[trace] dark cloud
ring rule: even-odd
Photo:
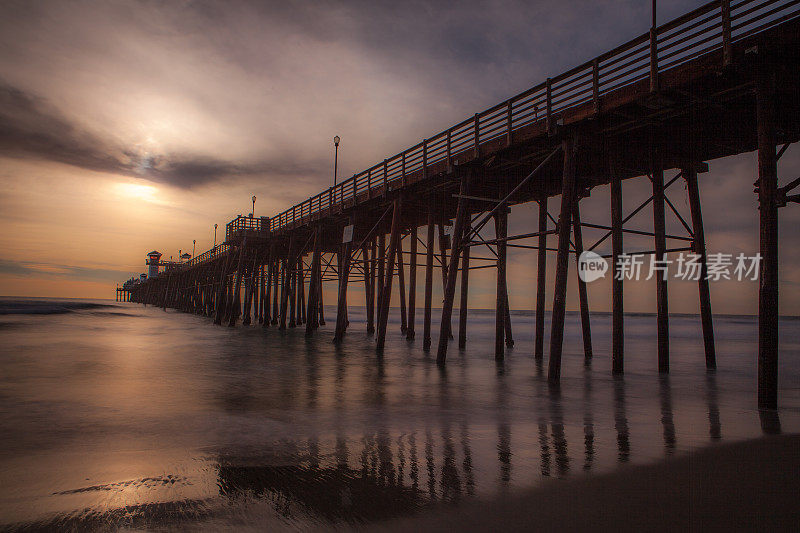
[[[0,155],[15,157],[31,157],[60,162],[92,170],[105,171],[122,171],[120,161],[111,154],[112,150],[106,146],[103,140],[77,128],[42,99],[6,84],[0,84]]]
[[[106,139],[83,129],[69,120],[57,109],[42,98],[6,84],[0,83],[0,156],[37,159],[62,163],[93,171],[109,172],[141,178],[185,188],[242,176],[275,175],[305,176],[319,174],[321,165],[318,160],[301,165],[294,160],[247,163],[236,163],[201,155],[194,156],[185,154],[152,155],[113,144]]]
[[[628,0],[580,0],[561,4],[550,1],[476,0],[454,3],[413,0],[401,3],[358,0],[329,4],[307,1],[279,2],[190,0],[178,2],[98,2],[77,0],[71,3],[7,1],[0,6],[0,69],[8,85],[1,98],[19,113],[2,113],[0,153],[60,161],[83,168],[128,174],[185,187],[248,175],[280,180],[283,175],[325,183],[330,138],[337,133],[344,139],[339,167],[345,175],[360,171],[438,131],[648,29],[650,4]],[[665,18],[698,4],[690,0],[678,0],[660,8]],[[150,154],[138,149],[151,135],[162,153]],[[172,122],[167,131],[159,129],[159,121]]]
[[[241,164],[218,160],[203,156],[190,157],[173,155],[152,159],[151,167],[138,176],[180,187],[188,188],[196,185],[239,177],[252,178],[263,176],[270,176],[274,177],[289,176],[298,179],[319,175],[323,163],[317,161],[303,162],[293,159]]]

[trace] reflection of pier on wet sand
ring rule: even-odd
[[[606,475],[573,477],[565,480],[544,482],[535,489],[503,495],[502,499],[488,501],[464,500],[465,505],[435,507],[426,487],[441,484],[441,494],[462,488],[470,493],[469,483],[453,483],[451,476],[472,471],[466,461],[461,464],[448,457],[434,457],[423,450],[448,449],[429,442],[420,446],[427,457],[418,457],[415,447],[381,465],[379,460],[367,460],[361,469],[343,465],[263,465],[253,458],[221,458],[217,473],[218,497],[135,504],[101,511],[86,509],[34,522],[11,524],[10,531],[93,530],[124,527],[145,528],[190,525],[202,531],[233,522],[246,531],[252,528],[289,529],[291,524],[373,524],[373,528],[388,531],[431,530],[490,531],[502,524],[503,530],[581,531],[585,530],[646,531],[674,531],[718,529],[780,531],[789,530],[800,521],[800,508],[796,505],[800,482],[797,476],[800,436],[788,435],[710,447],[692,454],[680,454],[653,465],[629,465]],[[432,479],[419,486],[420,459],[442,480]],[[88,487],[87,490],[111,491],[111,487]],[[401,472],[410,458],[409,471],[404,477]],[[376,454],[391,457],[388,448],[381,451]]]
[[[530,530],[553,531],[685,531],[727,530],[795,531],[800,520],[800,507],[797,503],[800,492],[800,478],[796,477],[800,446],[800,436],[792,435],[714,447],[655,465],[627,467],[614,473],[595,477],[583,477],[565,482],[547,483],[538,489],[490,503],[479,504],[383,525],[375,528],[384,531],[492,531],[501,526],[504,531]]]
[[[238,450],[225,446],[206,458],[199,472],[88,485],[53,494],[62,498],[78,495],[102,498],[103,507],[92,511],[78,510],[33,523],[19,524],[23,530],[46,530],[58,527],[81,529],[110,524],[116,527],[145,527],[231,519],[231,513],[257,516],[275,524],[364,524],[417,515],[437,516],[439,507],[469,502],[469,509],[501,493],[508,500],[498,508],[486,508],[493,513],[516,513],[515,505],[537,510],[544,505],[540,524],[559,519],[559,509],[577,509],[615,498],[599,523],[623,508],[643,521],[657,519],[666,526],[679,526],[689,519],[685,512],[670,513],[662,522],[660,511],[646,512],[658,494],[658,510],[687,505],[690,497],[699,499],[692,505],[719,505],[720,499],[704,500],[706,492],[717,492],[728,468],[741,469],[740,455],[753,448],[760,455],[749,459],[741,480],[729,485],[750,493],[758,479],[769,479],[773,470],[780,469],[774,480],[777,491],[789,491],[795,481],[785,479],[795,470],[796,449],[787,448],[784,440],[768,438],[731,447],[717,446],[689,454],[680,419],[673,414],[674,390],[669,378],[660,377],[658,396],[645,406],[649,421],[628,418],[642,407],[637,391],[618,378],[607,389],[589,375],[585,377],[579,410],[566,409],[561,392],[544,389],[535,420],[524,424],[516,416],[507,372],[499,365],[494,377],[495,401],[504,414],[495,421],[474,421],[438,413],[424,428],[407,432],[385,417],[373,431],[358,435],[338,428],[334,434],[314,435],[294,440],[253,442]],[[710,375],[706,381],[705,404],[688,422],[699,437],[706,433],[709,442],[718,442],[723,430],[715,376]],[[768,435],[779,430],[779,420],[750,414],[750,423]],[[462,401],[445,380],[441,381],[439,401],[447,407]],[[532,506],[509,488],[521,489],[535,485],[543,488],[529,497],[539,502]],[[653,429],[661,427],[661,443],[635,433],[645,422]],[[642,458],[654,453],[667,461],[642,468]],[[564,523],[578,528],[589,515],[576,514]],[[782,503],[782,495],[774,496],[760,509],[765,512]],[[309,390],[301,400],[316,407],[321,400]],[[614,401],[611,410],[601,408],[604,393]],[[186,493],[188,486],[207,486],[205,491]],[[550,478],[567,478],[556,485],[548,484]],[[236,387],[228,387],[229,395],[242,394]],[[765,477],[746,479],[751,470]],[[331,399],[334,403],[343,401],[337,391]],[[218,400],[228,407],[232,399],[223,397]],[[337,369],[343,379],[347,368],[339,365]],[[312,373],[306,376],[313,383],[318,377]],[[587,478],[579,472],[598,473]],[[385,377],[377,375],[372,377],[382,383]]]
[[[544,486],[554,507],[573,508],[592,495],[578,490],[564,501],[552,486],[583,486],[595,477],[621,472],[624,477],[639,475],[640,466],[705,457],[703,447],[718,451],[729,443],[751,439],[781,431],[797,431],[800,425],[799,397],[787,390],[788,407],[781,411],[756,411],[744,385],[756,371],[747,365],[701,375],[688,371],[702,347],[676,352],[674,372],[666,377],[647,371],[650,358],[632,358],[625,379],[608,374],[598,361],[586,366],[582,353],[572,354],[565,388],[551,389],[544,374],[531,376],[531,359],[510,354],[503,362],[487,365],[484,359],[493,345],[494,315],[473,312],[472,345],[442,370],[433,358],[415,357],[413,349],[389,349],[384,360],[375,362],[365,335],[361,350],[340,351],[336,345],[278,331],[284,348],[262,355],[262,331],[244,335],[206,327],[194,319],[141,309],[117,319],[110,339],[116,346],[119,328],[136,328],[126,342],[149,347],[154,335],[136,333],[183,320],[182,328],[168,328],[159,337],[179,336],[168,352],[117,369],[107,364],[88,381],[85,369],[109,358],[94,335],[63,354],[84,384],[109,385],[95,398],[98,407],[81,416],[71,403],[51,413],[32,407],[37,423],[23,419],[4,425],[24,437],[14,444],[12,432],[0,452],[1,528],[31,531],[143,528],[233,529],[253,523],[272,528],[381,523],[413,515],[431,517],[455,505],[469,509],[501,496],[513,504],[521,492]],[[777,465],[793,473],[797,455],[781,456],[766,450],[764,477]],[[722,319],[717,324],[724,337],[748,337],[741,319]],[[53,353],[43,350],[29,353],[25,370],[52,364]],[[747,358],[755,346],[742,343],[724,352],[730,363]],[[701,328],[678,316],[677,340],[692,338]],[[648,501],[645,496],[620,493],[616,502],[629,506]],[[628,342],[634,354],[653,340],[645,333]],[[53,406],[52,386],[35,390],[40,403]],[[127,386],[146,394],[116,396],[105,391]],[[535,316],[516,315],[516,324],[532,330]],[[18,344],[30,343],[41,334],[35,329],[18,337]],[[164,376],[172,386],[153,389],[153,376]],[[633,326],[649,322],[649,317],[629,317]],[[789,367],[787,375],[797,382],[800,367]],[[184,342],[199,331],[207,335],[185,346]],[[28,442],[40,443],[35,452],[23,453]],[[786,360],[796,359],[796,352],[788,350]],[[25,382],[25,394],[37,385]],[[800,335],[796,325],[784,330]],[[751,491],[747,478],[739,484]],[[776,485],[777,492],[792,486]]]

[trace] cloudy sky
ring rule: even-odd
[[[0,6],[0,209],[3,255],[0,259],[0,295],[112,297],[114,284],[144,270],[144,254],[155,247],[168,256],[191,250],[194,238],[198,254],[213,245],[213,227],[250,210],[249,196],[257,195],[256,214],[272,215],[330,185],[332,170],[332,136],[341,135],[340,175],[348,176],[454,123],[648,30],[650,1],[607,1],[387,2],[95,1],[55,2],[6,0]],[[710,251],[755,253],[757,246],[757,209],[752,187],[756,166],[753,153],[716,162],[701,181]],[[756,283],[712,286],[716,312],[754,313]],[[800,314],[798,253],[782,246],[782,313]],[[515,309],[532,307],[535,260],[531,254],[512,255]],[[691,283],[671,285],[672,311],[696,310],[696,288]],[[494,301],[489,271],[479,271],[470,304],[486,308]],[[652,311],[653,287],[634,284],[626,297],[629,310]],[[585,205],[586,220],[608,222],[608,192],[598,190]],[[666,21],[700,4],[678,0],[659,3],[659,20]],[[799,174],[800,152],[793,146],[780,162],[784,182]],[[608,285],[601,281],[591,286],[592,308],[607,310]],[[521,208],[512,215],[511,226],[528,232],[535,210]],[[784,245],[788,228],[800,221],[792,207],[781,211]],[[631,198],[646,194],[646,186],[625,183]],[[676,185],[672,200],[684,207],[685,191]]]

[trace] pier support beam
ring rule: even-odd
[[[545,304],[546,279],[547,229],[548,200],[545,194],[542,199],[538,200],[538,230],[539,234],[538,239],[537,262],[537,291],[535,325],[535,347],[534,354],[536,360],[543,360]]]
[[[246,276],[244,280],[245,286],[244,302],[243,306],[242,325],[251,325],[251,313],[253,293],[253,287],[255,275],[254,269],[251,269],[248,276]]]
[[[253,294],[252,295],[252,321],[256,323],[260,323],[260,310],[259,305],[260,299],[261,277],[261,265],[256,261],[254,261],[254,270],[251,282]]]
[[[660,162],[656,162],[652,177],[653,197],[654,234],[655,254],[652,261],[665,268],[655,270],[656,284],[657,317],[658,367],[659,373],[669,373],[669,324],[666,255],[664,180]]]
[[[233,297],[231,303],[230,319],[228,325],[230,327],[234,327],[241,311],[240,294],[240,289],[244,266],[244,258],[247,242],[245,237],[240,250],[239,259],[233,290]]]
[[[592,351],[591,330],[588,299],[586,283],[578,276],[577,282],[578,286],[582,332],[585,361],[591,360],[593,355]],[[573,227],[574,243],[576,264],[579,268],[579,261],[580,255],[583,251],[582,231],[579,202],[580,198],[576,198],[573,213]]]
[[[347,290],[349,282],[349,276],[351,257],[351,241],[340,245],[341,249],[339,267],[339,283],[337,313],[336,327],[334,337],[334,342],[339,343],[343,339],[347,324]]]
[[[380,286],[382,282],[378,277],[378,238],[374,236],[371,240],[371,252],[370,256],[371,260],[370,276],[370,306],[371,310],[368,319],[368,334],[374,334],[377,315],[378,311],[377,302],[379,295]]]
[[[758,389],[758,408],[763,409],[777,409],[778,375],[778,321],[779,317],[778,294],[778,240],[776,131],[777,127],[777,113],[775,101],[775,74],[762,65],[757,78],[757,124],[758,146],[758,196],[760,215],[760,256],[759,317]]]
[[[376,277],[377,245],[377,239],[373,236],[369,247],[370,251],[368,265],[369,266],[368,279],[367,314],[367,333],[372,335],[375,331],[376,287],[377,287]]]
[[[374,298],[373,285],[372,262],[370,256],[370,248],[374,249],[374,244],[363,243],[362,248],[362,261],[364,277],[364,283],[365,305],[367,324],[367,333],[374,333]]]
[[[319,292],[321,269],[321,226],[317,226],[314,230],[314,236],[310,278],[309,282],[308,305],[306,327],[306,335],[310,336],[319,325]]]
[[[468,295],[469,279],[470,257],[470,246],[462,246],[461,259],[462,263],[461,270],[460,300],[459,317],[459,330],[458,345],[461,350],[465,349],[466,345],[466,333],[468,314]],[[464,224],[464,228],[459,238],[460,245],[467,244],[462,242],[469,229],[469,224]],[[470,220],[470,212],[465,213],[465,220]]]
[[[623,281],[620,270],[619,259],[623,252],[622,211],[622,195],[621,180],[617,172],[612,172],[610,184],[611,196],[612,244],[612,374],[620,374],[624,373],[624,332],[623,327],[624,323],[623,304]]]
[[[294,251],[294,234],[290,236],[288,248],[286,255],[282,261],[282,271],[283,269],[280,314],[280,330],[285,330],[287,326],[287,314],[291,287],[290,260]]]
[[[317,290],[318,294],[317,295],[319,307],[318,306],[319,320],[318,325],[323,327],[326,323],[324,317],[324,309],[323,286],[323,282],[322,275],[320,275]]]
[[[400,301],[401,321],[400,330],[402,334],[405,334],[407,330],[407,315],[406,298],[405,275],[403,251],[402,237],[401,235],[397,250],[397,261],[398,277]]]
[[[303,252],[298,256],[297,263],[297,324],[300,325],[306,322],[307,316],[305,306],[305,288],[304,269]]]
[[[416,290],[417,266],[417,257],[418,229],[415,223],[411,229],[410,238],[410,249],[409,280],[408,305],[408,311],[406,337],[409,341],[415,338],[415,333]]]
[[[445,225],[442,223],[438,223],[438,232],[440,253],[440,257],[442,280],[442,289],[443,293],[446,285],[448,270],[447,243],[448,240],[445,231]],[[450,320],[446,325],[447,329],[447,336],[450,340],[453,338],[452,331],[452,324]],[[452,249],[452,243],[450,243],[451,247]]]
[[[258,311],[258,322],[263,325],[265,322],[265,317],[268,310],[265,305],[267,290],[267,270],[268,256],[260,268]]]
[[[259,270],[258,261],[258,255],[254,253],[254,256],[250,271],[250,274],[246,281],[245,297],[244,308],[243,325],[250,325],[252,321],[251,310],[257,315],[258,270]],[[253,310],[254,304],[254,300],[256,303],[255,310]]]
[[[459,198],[455,223],[452,236],[450,261],[444,291],[444,296],[437,356],[437,365],[445,365],[448,346],[456,284],[456,279],[458,274],[459,258],[461,251],[461,242],[464,236],[464,228],[467,214],[465,196],[468,190],[470,176],[468,174],[461,177]]]
[[[697,170],[693,167],[689,167],[682,170],[682,175],[686,182],[692,221],[693,243],[693,251],[700,257],[700,275],[698,280],[699,298],[701,319],[704,341],[706,369],[716,369],[715,346],[713,328],[713,322],[710,298],[709,283],[707,276],[707,258],[704,231],[697,176]]]
[[[274,274],[274,249],[271,245],[265,268],[264,291],[265,291],[262,303],[263,309],[263,320],[262,327],[269,327],[271,320],[272,278]]]
[[[167,275],[166,285],[163,296],[162,301],[162,308],[165,312],[167,307],[170,296],[170,287],[173,276]]]
[[[395,260],[400,239],[400,223],[402,212],[402,199],[397,197],[394,201],[388,256],[388,263],[385,274],[385,280],[383,284],[380,309],[378,328],[377,349],[379,353],[383,351],[385,342],[391,296],[392,283],[392,279],[394,275]]]
[[[287,260],[287,273],[289,280],[289,322],[288,327],[292,328],[296,327],[296,310],[297,312],[296,303],[297,286],[296,261],[293,254]]]
[[[260,305],[261,297],[261,291],[263,279],[262,278],[262,265],[257,263],[256,262],[253,283],[253,299],[252,303],[253,309],[253,316],[252,318],[254,323],[261,323],[261,309]]]
[[[446,284],[448,264],[447,257],[447,239],[445,231],[445,225],[440,222],[437,226],[440,258],[442,281],[442,285],[443,289]]]
[[[574,149],[574,139],[568,136],[562,142],[562,150],[564,159],[563,166],[561,208],[558,223],[558,244],[556,266],[556,273],[551,325],[549,366],[548,371],[548,380],[550,384],[557,385],[560,381],[566,299],[571,222],[575,192],[576,167]]]
[[[494,214],[495,232],[497,241],[497,258],[496,301],[495,361],[500,361],[504,360],[505,348],[506,311],[507,299],[507,280],[506,276],[507,248],[505,239],[507,238],[507,222],[509,209],[505,206],[501,206]]]
[[[424,324],[423,346],[426,349],[431,346],[431,321],[432,291],[433,269],[434,239],[434,224],[433,207],[429,206],[427,221],[426,263],[425,293]]]
[[[378,253],[377,276],[377,308],[378,322],[380,322],[380,310],[382,309],[383,289],[385,278],[386,255],[385,236],[382,229],[378,237]]]
[[[279,320],[279,297],[280,291],[279,289],[281,285],[280,281],[281,277],[281,260],[276,253],[273,259],[273,281],[272,322],[271,320],[272,325],[277,325]]]
[[[515,343],[513,337],[511,318],[510,311],[510,307],[508,295],[508,288],[506,282],[505,307],[505,341],[506,347],[510,348],[514,346]]]

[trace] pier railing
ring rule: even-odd
[[[270,230],[270,219],[267,217],[252,217],[236,216],[238,217],[226,224],[226,242],[243,237],[246,233],[267,235]]]
[[[252,235],[267,236],[270,230],[270,219],[267,217],[249,217],[239,216],[226,225],[226,238],[224,243],[217,245],[211,249],[183,263],[173,263],[164,271],[177,270],[182,270],[193,267],[217,258],[228,253],[232,247],[232,243],[235,239],[243,237],[245,234]]]
[[[183,264],[185,269],[186,268],[192,267],[216,258],[227,253],[232,246],[225,243],[218,245],[200,255],[193,258],[189,261]]]
[[[322,211],[357,203],[361,194],[367,193],[367,197],[406,185],[407,177],[413,174],[425,174],[431,165],[445,163],[447,167],[480,156],[481,143],[499,139],[509,145],[513,142],[515,131],[540,121],[549,129],[557,124],[561,114],[574,107],[590,104],[599,112],[600,98],[608,93],[649,78],[651,90],[657,90],[659,74],[704,54],[722,49],[723,64],[730,63],[732,43],[800,16],[800,0],[717,0],[704,5],[687,14],[655,28],[616,48],[539,84],[524,92],[471,117],[419,143],[284,211],[271,219],[269,229],[275,231],[304,220]]]

